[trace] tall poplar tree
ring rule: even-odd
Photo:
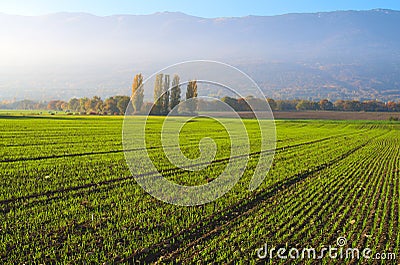
[[[132,86],[132,96],[131,98],[134,110],[135,113],[141,112],[140,111],[143,104],[144,92],[143,83],[143,79],[142,74],[137,74],[134,78],[134,80]]]
[[[190,99],[194,99],[197,98],[198,95],[197,90],[197,81],[195,80],[193,80],[188,83],[187,88],[186,96],[186,100]],[[187,102],[187,108],[190,113],[194,113],[197,109],[197,102],[196,100],[192,100],[189,102]]]
[[[180,79],[178,75],[174,75],[172,83],[172,86],[170,96],[169,106],[171,111],[178,105],[179,105],[181,97],[181,90],[179,85],[180,81]]]
[[[169,100],[170,94],[169,90],[170,84],[170,76],[165,74],[164,79],[162,99],[162,105],[161,114],[163,115],[167,115],[169,112]]]
[[[153,105],[151,113],[154,115],[160,115],[162,110],[163,110],[163,100],[162,96],[163,90],[163,74],[160,74],[156,75],[154,87],[154,105]]]

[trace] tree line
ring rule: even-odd
[[[34,110],[63,111],[63,112],[85,114],[111,114],[115,115],[124,114],[125,110],[129,103],[131,97],[125,96],[116,96],[110,97],[104,100],[97,96],[92,97],[94,98],[89,98],[85,97],[81,98],[73,98],[68,101],[58,100],[52,100],[48,102],[37,102],[30,100],[25,100],[3,104],[0,104],[0,108],[5,109]]]
[[[158,74],[155,78],[153,96],[154,102],[144,102],[144,97],[143,78],[142,74],[137,74],[134,78],[132,85],[132,92],[131,96],[115,96],[107,98],[104,100],[97,96],[90,98],[85,97],[81,98],[72,98],[68,102],[61,100],[54,100],[47,102],[37,102],[29,100],[24,100],[16,102],[6,102],[0,103],[0,109],[14,109],[37,110],[62,111],[71,113],[113,115],[120,115],[124,114],[131,100],[134,113],[149,113],[152,115],[166,115],[171,112],[192,113],[196,111],[200,104],[203,111],[218,111],[218,106],[217,101],[206,101],[197,99],[198,93],[198,89],[196,80],[189,81],[186,86],[186,100],[181,105],[181,87],[179,75],[174,75],[171,82],[170,75]],[[353,100],[339,100],[332,102],[327,99],[316,101],[298,99],[292,100],[276,100],[269,98],[267,100],[270,106],[273,111],[303,111],[312,110],[335,111],[400,112],[400,101],[396,103],[393,101],[385,102],[374,100],[361,101]],[[230,106],[236,111],[251,111],[249,104],[251,105],[254,111],[262,111],[265,105],[265,99],[255,98],[251,96],[243,98],[235,98],[226,96],[220,99]]]
[[[267,98],[268,103],[273,111],[315,111],[319,110],[326,111],[354,111],[377,112],[400,112],[400,101],[396,103],[395,101],[385,102],[374,100],[361,101],[353,100],[339,100],[332,102],[327,99],[323,99],[318,101],[304,100],[299,99],[291,100],[276,100],[269,98]],[[250,111],[250,108],[247,102],[256,110],[262,110],[263,100],[261,99],[250,97],[235,99],[237,98],[223,97],[221,100],[231,106],[235,111]]]
[[[185,112],[192,113],[197,110],[197,100],[189,100],[197,97],[197,83],[195,79],[187,83],[186,96],[186,101],[180,105],[181,99],[181,87],[179,75],[174,75],[171,83],[169,75],[159,74],[155,77],[154,90],[154,103],[150,102],[144,102],[144,97],[143,78],[142,74],[137,74],[134,78],[132,85],[132,92],[131,96],[116,96],[110,97],[104,100],[97,96],[90,98],[85,97],[81,98],[73,98],[68,101],[58,100],[52,100],[48,102],[37,102],[29,100],[25,100],[16,102],[8,102],[0,104],[0,108],[5,109],[43,110],[54,111],[61,111],[70,113],[108,115],[119,115],[124,114],[131,100],[134,113],[149,113],[152,115],[166,115],[171,111],[178,112]],[[177,107],[179,105],[179,110]]]

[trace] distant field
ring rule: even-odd
[[[6,116],[0,112],[0,263],[7,264],[58,263],[65,264],[95,264],[137,261],[148,263],[231,263],[240,261],[244,264],[265,262],[258,258],[256,252],[266,243],[272,247],[307,247],[336,246],[338,237],[346,237],[348,247],[371,248],[374,253],[398,253],[400,246],[399,218],[400,142],[400,123],[387,121],[277,120],[277,146],[273,165],[266,179],[256,191],[248,192],[248,183],[254,171],[259,151],[258,144],[257,121],[250,119],[244,121],[251,139],[251,154],[244,176],[230,192],[214,202],[200,206],[182,207],[160,202],[144,192],[131,175],[126,164],[121,139],[123,116],[30,116],[16,115]],[[224,132],[218,124],[207,119],[199,119],[186,125],[182,131],[181,144],[188,156],[198,154],[197,142],[204,136],[212,137],[217,143],[220,161],[209,166],[216,175],[225,167],[230,154]],[[210,175],[194,174],[172,167],[161,154],[162,150],[155,135],[148,143],[150,155],[159,168],[164,170],[167,177],[173,181],[193,184],[206,183]],[[161,128],[163,118],[151,117],[150,121],[151,131]],[[305,261],[274,259],[271,264],[291,264]],[[286,113],[274,113],[278,119],[304,118]],[[332,260],[342,265],[346,260]],[[333,262],[325,257],[324,263]],[[380,115],[375,112],[364,115]]]

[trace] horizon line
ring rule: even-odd
[[[371,9],[342,9],[327,11],[300,12],[294,12],[282,13],[270,15],[257,15],[251,14],[240,16],[228,16],[206,17],[190,14],[180,11],[159,11],[152,13],[132,14],[134,13],[119,13],[108,15],[101,15],[88,12],[80,11],[61,11],[39,14],[30,15],[22,14],[17,14],[2,12],[0,14],[5,15],[13,16],[30,17],[39,17],[55,15],[60,14],[79,14],[100,17],[128,16],[148,16],[168,14],[179,14],[191,17],[195,17],[205,19],[235,18],[258,17],[272,17],[289,15],[302,14],[325,14],[339,12],[373,12],[371,11],[380,12],[384,11],[389,12],[400,12],[400,10],[383,8],[375,8]]]

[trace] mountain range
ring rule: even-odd
[[[133,75],[141,71],[145,77],[171,64],[189,60],[200,59],[216,60],[234,65],[248,74],[257,82],[267,97],[282,99],[303,98],[315,100],[325,98],[332,100],[341,99],[357,99],[400,100],[400,11],[376,9],[367,11],[341,11],[317,13],[290,14],[274,16],[254,16],[223,18],[202,18],[174,12],[165,12],[148,15],[117,15],[102,17],[84,13],[58,13],[40,16],[23,16],[0,14],[0,100],[29,98],[38,100],[59,99],[97,95],[103,97],[119,94],[129,94]]]

